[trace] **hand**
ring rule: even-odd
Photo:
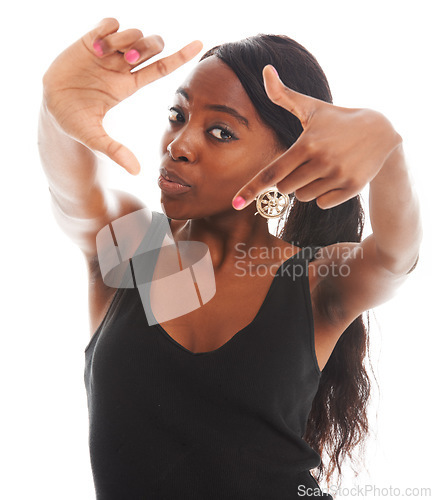
[[[170,56],[158,60],[133,73],[131,70],[162,51],[165,44],[160,36],[154,35],[144,37],[139,29],[129,29],[118,33],[119,23],[115,18],[105,18],[94,28],[65,50],[55,59],[43,76],[43,104],[60,128],[74,139],[92,150],[102,152],[132,174],[139,174],[140,166],[134,154],[127,148],[107,135],[102,124],[105,114],[113,107],[142,87],[170,73],[197,55],[202,48],[202,42],[195,40]],[[139,58],[128,63],[127,54],[132,48],[139,53]]]
[[[285,86],[279,78],[273,66],[267,65],[263,70],[264,84],[268,97],[276,104],[291,112],[301,121],[303,132],[293,145],[269,165],[264,168],[239,190],[233,200],[233,207],[239,209],[244,208],[254,200],[258,194],[275,185],[281,193],[294,193],[299,201],[306,202],[314,200],[321,209],[327,209],[338,205],[357,195],[377,174],[393,150],[401,144],[402,139],[385,116],[378,112],[370,109],[355,109],[339,107],[297,92]],[[234,200],[241,196],[245,201],[243,206]]]

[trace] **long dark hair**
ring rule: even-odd
[[[323,459],[318,469],[318,474],[313,476],[318,482],[324,474],[328,484],[337,466],[339,481],[341,474],[341,464],[347,456],[354,461],[352,450],[360,444],[363,451],[366,438],[369,433],[367,406],[370,398],[371,386],[365,364],[369,351],[369,313],[364,313],[367,318],[367,327],[361,315],[356,318],[342,334],[322,372],[318,389],[312,405],[303,439],[322,456],[325,451],[329,458],[329,463],[325,467]],[[332,103],[332,96],[326,76],[314,56],[296,41],[286,36],[258,34],[241,40],[216,46],[205,53],[199,61],[213,55],[218,57],[234,71],[255,107],[263,123],[273,129],[281,146],[287,148],[291,147],[303,131],[300,120],[288,111],[270,101],[265,91],[262,74],[265,65],[272,64],[277,70],[282,81],[289,87],[303,94]],[[277,236],[301,247],[312,245],[325,246],[340,242],[361,242],[364,223],[364,213],[359,194],[336,207],[324,210],[319,208],[315,200],[304,202],[294,199],[282,230]]]

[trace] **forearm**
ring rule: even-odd
[[[62,131],[51,116],[42,101],[39,117],[38,130],[38,146],[42,166],[48,181],[50,191],[55,201],[66,215],[78,218],[82,217],[87,218],[92,216],[92,210],[96,217],[100,209],[101,190],[98,179],[98,158],[90,149],[72,138]]]
[[[420,243],[422,238],[422,229],[419,200],[410,177],[410,172],[406,162],[402,142],[392,153],[376,176],[372,180],[369,185],[369,207],[371,224],[378,251],[382,259],[384,266],[396,274],[405,274],[413,265],[419,252]]]

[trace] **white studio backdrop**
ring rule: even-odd
[[[3,287],[1,337],[1,389],[0,454],[1,466],[0,497],[6,499],[95,499],[88,449],[88,417],[84,380],[84,349],[90,339],[87,296],[87,272],[83,256],[58,227],[51,212],[48,185],[41,166],[37,146],[37,127],[44,72],[58,54],[106,17],[117,17],[121,29],[140,28],[145,35],[157,33],[165,39],[164,56],[195,39],[203,40],[204,51],[220,43],[260,33],[286,34],[301,43],[318,59],[329,80],[336,106],[373,108],[385,114],[403,138],[414,184],[421,200],[425,232],[419,265],[394,298],[371,313],[371,349],[381,393],[375,391],[370,413],[372,433],[367,449],[368,469],[355,479],[347,465],[344,469],[343,492],[338,498],[358,498],[360,490],[347,490],[371,485],[382,490],[368,493],[368,499],[384,496],[384,488],[432,488],[429,470],[430,353],[432,346],[429,313],[432,244],[430,230],[431,200],[430,120],[431,112],[430,29],[429,2],[364,1],[360,3],[337,1],[294,2],[287,0],[261,3],[177,1],[155,2],[59,2],[44,0],[9,5],[3,10],[1,79],[2,113],[1,145],[3,169],[1,188]],[[158,179],[160,137],[167,123],[167,109],[175,90],[198,61],[199,56],[166,78],[150,84],[109,112],[103,124],[109,134],[133,150],[143,169],[136,178],[107,158],[103,163],[107,185],[137,194],[153,210],[161,210]],[[368,217],[368,188],[361,192]],[[367,218],[364,237],[372,232]]]

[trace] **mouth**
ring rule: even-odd
[[[165,168],[161,168],[160,171],[160,175],[165,181],[180,185],[180,186],[191,187],[186,181],[172,171],[168,172]]]
[[[175,195],[185,193],[191,190],[193,188],[190,186],[170,179],[174,177],[174,175],[167,174],[169,178],[169,180],[161,174],[158,179],[158,186],[165,194],[170,195]],[[180,181],[184,182],[183,180]]]

